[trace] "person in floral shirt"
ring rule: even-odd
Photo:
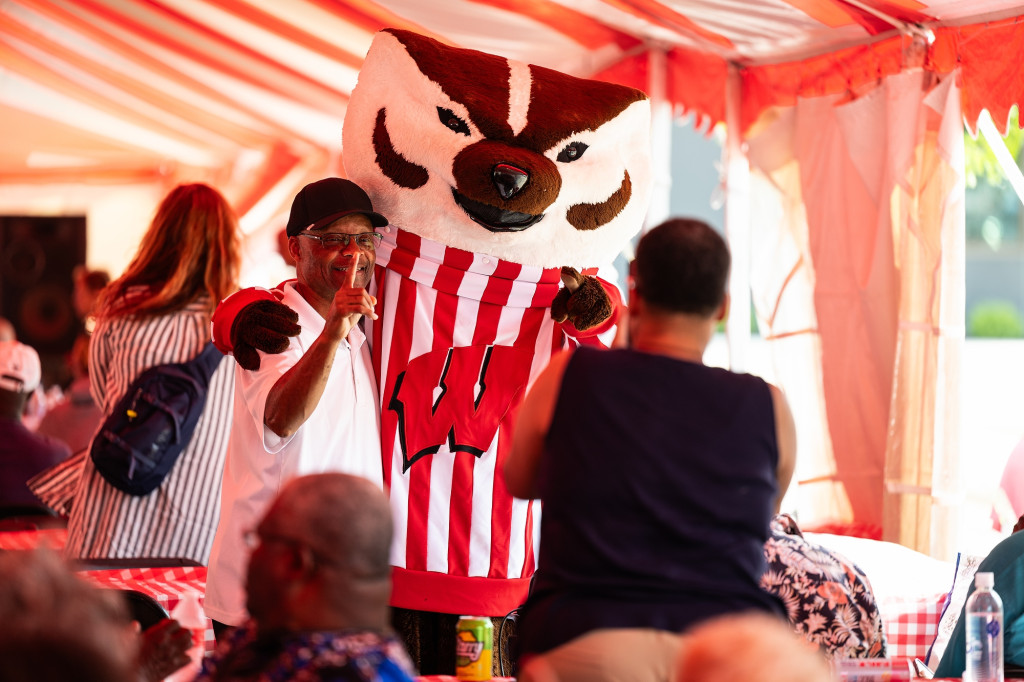
[[[348,630],[281,633],[268,637],[261,636],[258,627],[251,622],[230,632],[225,642],[206,663],[196,682],[202,681],[305,682],[408,682],[412,673],[411,663],[402,644],[395,636],[355,629]]]
[[[828,658],[871,658],[888,656],[881,615],[869,581],[864,573],[852,562],[838,553],[805,539],[792,518],[785,514],[779,514],[771,522],[771,534],[764,547],[767,569],[761,580],[762,588],[780,599],[785,607],[790,621],[797,632],[819,646]]]

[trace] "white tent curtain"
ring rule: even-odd
[[[880,531],[886,539],[931,552],[932,504],[941,499],[943,517],[955,512],[958,426],[955,401],[962,339],[963,248],[962,119],[953,77],[940,82],[924,70],[910,69],[882,80],[868,93],[800,99],[793,108],[774,111],[755,126],[748,139],[753,210],[751,286],[760,329],[770,343],[777,378],[793,406],[798,428],[797,509],[806,521],[854,522]]]

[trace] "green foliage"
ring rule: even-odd
[[[997,300],[979,302],[971,310],[968,317],[967,336],[972,337],[1001,338],[1019,338],[1024,336],[1024,319],[1013,304],[1007,301]]]
[[[997,188],[1002,185],[1004,181],[1003,174],[995,157],[987,142],[980,135],[975,139],[965,130],[964,136],[965,146],[965,181],[967,186],[972,188],[977,186],[980,179]],[[1015,106],[1010,113],[1009,131],[1004,140],[1011,155],[1020,162],[1022,157],[1021,153],[1024,148],[1024,133],[1019,126],[1019,109]],[[1002,121],[995,121],[997,129],[1001,129]]]

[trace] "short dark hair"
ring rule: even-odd
[[[711,316],[716,312],[725,299],[731,259],[728,247],[722,236],[706,223],[700,220],[676,218],[663,222],[642,236],[638,244],[633,268],[634,284],[638,296],[648,304],[666,311]]]

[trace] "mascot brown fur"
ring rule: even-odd
[[[641,227],[650,193],[649,105],[645,94],[627,87],[585,79],[475,51],[453,48],[414,33],[389,29],[375,36],[347,110],[343,132],[345,169],[390,221],[378,252],[374,284],[378,318],[369,329],[381,400],[382,460],[396,528],[392,557],[396,623],[423,674],[454,672],[454,625],[458,614],[502,617],[524,602],[536,561],[540,503],[511,497],[500,475],[515,413],[528,387],[556,350],[578,343],[592,343],[617,320],[618,291],[593,277],[599,265],[609,264]],[[279,352],[288,345],[289,311],[269,293],[249,290],[223,304],[215,319],[215,340],[244,367],[257,367],[260,352]]]

